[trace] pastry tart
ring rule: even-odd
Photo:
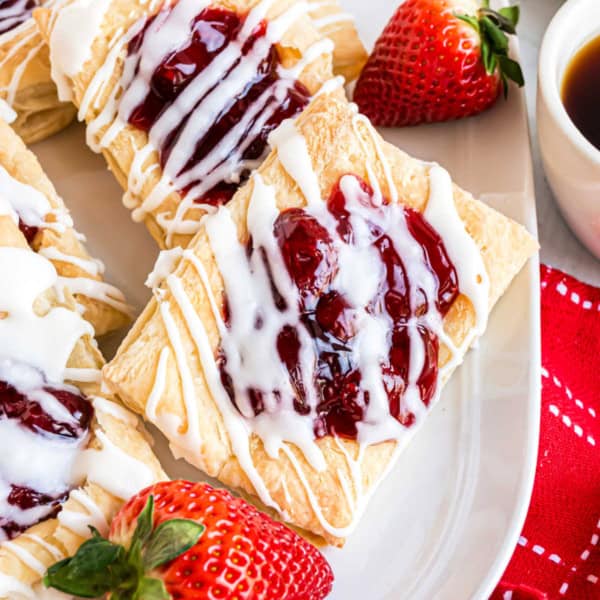
[[[86,0],[74,0],[51,9],[39,9],[34,15],[49,46],[53,75],[62,96],[70,94],[79,111],[79,118],[86,121],[89,147],[104,154],[111,170],[126,191],[124,202],[133,212],[133,220],[144,221],[161,247],[185,246],[197,230],[200,217],[228,200],[267,153],[267,135],[280,121],[298,114],[323,87],[341,86],[341,79],[332,79],[331,63],[332,41],[321,37],[308,18],[306,3],[289,0],[180,0],[175,3],[138,0],[111,0],[90,5]],[[85,28],[75,40],[69,35],[72,28],[85,21]]]
[[[490,310],[538,245],[523,227],[498,213],[453,184],[443,168],[417,160],[384,142],[365,117],[338,95],[319,95],[295,121],[285,121],[271,136],[272,153],[227,205],[203,219],[201,228],[186,250],[163,251],[149,280],[155,294],[104,373],[106,384],[127,406],[157,426],[168,437],[173,452],[225,484],[254,495],[288,522],[340,546],[355,526],[371,493],[439,398],[441,388],[476,337],[483,333]]]
[[[41,576],[49,565],[70,554],[90,535],[89,524],[106,533],[107,524],[124,501],[141,489],[166,477],[147,443],[138,419],[109,397],[101,395],[99,380],[103,360],[93,338],[93,328],[78,314],[73,297],[66,291],[59,297],[55,292],[58,276],[52,264],[40,254],[32,251],[24,236],[10,216],[2,215],[0,219],[0,406],[0,598],[39,598]]]
[[[308,0],[309,8],[309,14],[314,25],[322,35],[332,40],[334,44],[333,55],[333,69],[335,74],[343,76],[348,83],[357,79],[368,58],[368,54],[360,39],[354,23],[354,16],[344,11],[340,5],[339,0]]]
[[[51,79],[48,49],[44,43],[31,13],[40,3],[36,0],[4,0],[0,5],[0,96],[17,112],[17,118],[14,124],[16,130],[26,143],[32,143],[43,139],[59,131],[72,121],[76,112],[70,103],[58,101],[56,86]]]
[[[124,327],[130,320],[130,311],[120,290],[102,280],[103,266],[101,262],[91,258],[81,241],[82,236],[75,231],[72,220],[63,202],[47,177],[34,154],[26,148],[23,142],[5,121],[0,118],[0,214],[9,215],[20,227],[32,249],[52,262],[58,272],[60,285],[70,288],[85,317],[93,326],[97,336]]]

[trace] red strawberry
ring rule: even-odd
[[[156,484],[134,496],[113,519],[108,540],[104,539],[92,527],[93,537],[82,545],[74,557],[61,561],[50,568],[44,578],[45,585],[79,597],[96,598],[109,594],[112,600],[322,600],[331,590],[334,575],[325,559],[313,546],[282,524],[274,521],[243,500],[235,497],[225,490],[215,489],[204,483],[173,481]]]
[[[487,1],[480,3],[475,0],[406,0],[397,10],[381,35],[357,83],[354,98],[361,111],[377,125],[388,126],[400,126],[462,118],[484,111],[495,103],[502,87],[507,94],[509,78],[522,87],[524,83],[520,65],[508,57],[508,34],[514,34],[519,15],[518,7],[503,8],[497,12],[490,10]]]

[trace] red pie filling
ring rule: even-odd
[[[37,0],[0,0],[0,34],[10,30],[16,27],[31,17],[32,10],[38,6]]]
[[[150,92],[139,106],[129,115],[129,123],[148,132],[167,108],[172,105],[185,88],[208,67],[211,63],[239,34],[246,18],[232,11],[220,8],[205,8],[191,23],[188,44],[167,56],[160,66],[155,70],[150,83]],[[179,175],[191,169],[212,152],[215,147],[238,123],[251,106],[263,93],[272,88],[274,94],[265,106],[277,101],[278,107],[262,126],[258,134],[252,133],[252,139],[248,139],[251,127],[261,120],[264,111],[260,111],[240,137],[246,148],[238,162],[259,159],[265,154],[268,134],[284,120],[297,114],[308,104],[310,97],[308,90],[298,81],[291,82],[283,99],[275,97],[274,84],[281,78],[279,72],[280,61],[276,48],[272,45],[266,58],[260,64],[240,95],[230,99],[205,134],[197,139],[193,152]],[[231,198],[239,186],[240,182],[229,182],[222,180],[195,201],[214,205],[226,202]],[[161,166],[165,167],[171,153],[192,113],[203,102],[203,97],[181,123],[172,130],[165,143],[159,150]],[[263,20],[248,38],[242,49],[242,55],[246,56],[260,39],[266,36],[267,23]],[[153,17],[148,20],[143,31],[131,40],[128,47],[129,56],[138,53]],[[239,58],[221,77],[223,82],[243,58]],[[194,180],[179,192],[185,193],[200,182]],[[248,177],[249,173],[243,173],[242,181]],[[232,158],[224,156],[222,162]]]
[[[22,219],[19,219],[19,228],[22,233],[26,239],[29,245],[31,246],[39,230],[39,228],[35,226],[30,226],[24,223]]]
[[[83,439],[88,433],[93,414],[93,407],[86,398],[69,390],[46,385],[38,391],[52,395],[72,417],[67,421],[58,420],[43,409],[40,403],[21,392],[12,385],[4,381],[0,381],[0,420],[11,419],[35,435],[42,436],[56,444],[62,443],[69,444]],[[28,522],[17,522],[0,513],[0,532],[10,539],[41,520],[54,516],[58,511],[61,503],[65,501],[68,494],[68,489],[57,495],[49,495],[27,486],[17,485],[9,481],[4,483],[9,485],[10,489],[7,498],[7,504],[23,511],[45,507],[41,512],[44,516]],[[31,460],[43,460],[43,457],[31,456]],[[0,480],[4,479],[0,472]]]
[[[299,292],[300,322],[312,339],[315,361],[313,386],[317,392],[318,403],[314,418],[314,433],[318,438],[328,434],[355,439],[358,433],[356,424],[363,420],[365,408],[369,402],[368,392],[361,389],[362,376],[352,344],[356,336],[356,310],[343,295],[331,286],[339,270],[337,252],[327,229],[312,215],[303,209],[293,208],[281,213],[274,224],[275,234],[287,269]],[[418,282],[410,281],[406,268],[389,235],[373,223],[367,222],[370,242],[381,262],[380,276],[376,293],[364,308],[370,315],[387,317],[389,325],[389,355],[381,365],[385,390],[388,397],[390,414],[405,426],[411,426],[416,417],[404,407],[402,401],[407,385],[410,363],[410,339],[407,325],[410,319],[427,311],[427,299]],[[443,318],[459,294],[457,274],[440,237],[419,212],[406,207],[404,214],[410,234],[422,248],[424,260],[437,285],[436,307]],[[278,335],[277,351],[289,374],[295,393],[294,409],[301,415],[310,415],[299,359],[300,339],[297,327],[287,326]],[[425,359],[417,384],[422,402],[428,406],[436,390],[437,383],[439,342],[436,334],[423,323],[417,327],[424,343]],[[338,235],[347,244],[354,244],[354,234],[346,207],[347,201],[338,183],[333,190],[327,204],[328,211],[336,218]],[[368,184],[357,177],[369,205],[368,211],[390,211],[389,201],[376,208],[373,201],[373,191]],[[222,356],[220,362],[222,381],[235,405],[232,375],[227,371],[226,358]],[[247,390],[255,415],[264,411],[261,390]],[[416,311],[411,308],[410,293],[413,286],[420,290],[423,301]],[[285,303],[273,284],[273,292],[278,308],[285,310]],[[248,253],[255,251],[250,244]]]

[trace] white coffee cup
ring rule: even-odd
[[[592,252],[600,259],[600,151],[591,144],[572,122],[562,102],[561,89],[566,69],[579,49],[600,35],[600,0],[569,0],[557,13],[548,28],[543,41],[539,61],[537,111],[538,134],[545,171],[561,211],[573,231]]]

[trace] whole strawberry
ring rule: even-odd
[[[108,541],[92,528],[93,537],[82,545],[75,556],[61,561],[50,568],[44,578],[45,585],[79,597],[98,598],[108,594],[111,600],[214,600],[320,600],[330,592],[333,580],[331,569],[321,554],[311,545],[282,524],[274,521],[244,501],[221,489],[215,489],[204,483],[174,481],[157,484],[139,493],[124,506],[112,522]]]
[[[354,98],[360,109],[374,124],[384,126],[401,126],[456,119],[477,114],[492,106],[496,101],[502,88],[508,93],[508,79],[522,86],[524,82],[520,66],[508,56],[509,48],[508,34],[514,34],[519,16],[518,6],[492,11],[487,1],[465,0],[406,0],[398,9],[382,33],[357,83]]]

